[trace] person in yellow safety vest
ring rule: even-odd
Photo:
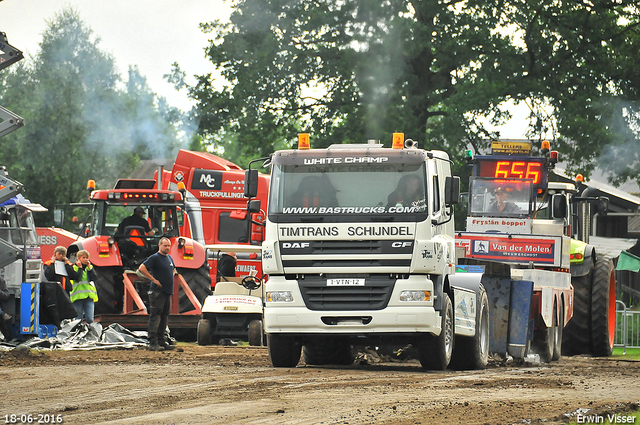
[[[94,303],[98,301],[98,295],[95,285],[96,275],[92,265],[89,260],[89,252],[85,250],[79,250],[76,256],[76,263],[73,267],[80,280],[72,280],[72,289],[70,294],[70,298],[76,311],[77,315],[76,319],[82,320],[84,312],[85,321],[89,324],[94,322]]]

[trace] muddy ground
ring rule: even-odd
[[[563,357],[560,361],[545,365],[524,365],[493,363],[487,370],[459,372],[424,372],[417,361],[379,362],[377,358],[359,359],[360,364],[347,367],[308,367],[302,362],[295,368],[271,368],[266,348],[207,346],[180,343],[178,351],[150,352],[142,349],[126,350],[62,351],[18,351],[0,352],[0,418],[5,424],[6,415],[16,414],[16,423],[28,423],[30,413],[33,423],[51,423],[50,418],[60,419],[65,424],[213,424],[231,423],[254,424],[440,424],[493,424],[568,423],[567,413],[584,412],[589,415],[636,411],[640,402],[640,362],[609,358]]]

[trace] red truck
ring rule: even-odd
[[[171,171],[162,170],[163,187],[175,191],[179,183],[183,183],[186,189],[185,208],[185,220],[181,227],[181,234],[191,238],[207,247],[212,286],[215,286],[217,271],[217,261],[222,253],[232,251],[237,253],[236,276],[247,276],[255,269],[257,276],[262,277],[261,253],[258,247],[264,239],[264,227],[251,222],[263,223],[265,215],[263,210],[246,216],[242,221],[236,218],[246,212],[248,199],[244,195],[245,170],[233,163],[211,153],[180,150]],[[261,205],[267,206],[269,175],[259,174],[256,200],[261,200]],[[256,252],[247,252],[246,246],[256,246]],[[237,245],[245,246],[240,250]]]

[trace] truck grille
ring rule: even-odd
[[[398,268],[409,268],[411,264],[411,256],[413,249],[413,241],[399,240],[362,240],[358,241],[332,240],[323,241],[293,242],[280,242],[280,250],[282,254],[282,266],[289,272],[301,273],[313,270],[317,272],[322,272],[332,268],[341,268],[346,271],[355,268],[367,268],[372,270],[380,267],[396,268],[395,272],[402,272],[406,270]]]
[[[365,286],[327,286],[326,279],[318,276],[308,276],[298,281],[301,293],[306,306],[311,310],[329,311],[330,310],[342,311],[353,310],[380,310],[386,308],[395,284],[395,279],[387,276],[373,276],[365,277]]]
[[[376,259],[364,260],[360,259],[354,260],[345,259],[335,260],[283,260],[283,266],[286,268],[311,268],[338,267],[351,268],[374,267],[408,267],[411,263],[411,259],[384,259]]]

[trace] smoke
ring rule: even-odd
[[[638,179],[640,167],[640,141],[634,141],[619,145],[608,145],[604,147],[602,155],[598,159],[596,163],[602,169],[610,174],[609,179],[614,183],[619,184],[629,179],[633,178]]]
[[[615,108],[621,113],[615,115],[610,121],[609,128],[615,136],[617,143],[612,143],[607,145],[602,149],[602,153],[598,158],[595,165],[609,173],[609,181],[615,184],[620,184],[630,179],[640,180],[640,112],[638,112],[638,105],[628,104],[619,109]]]

